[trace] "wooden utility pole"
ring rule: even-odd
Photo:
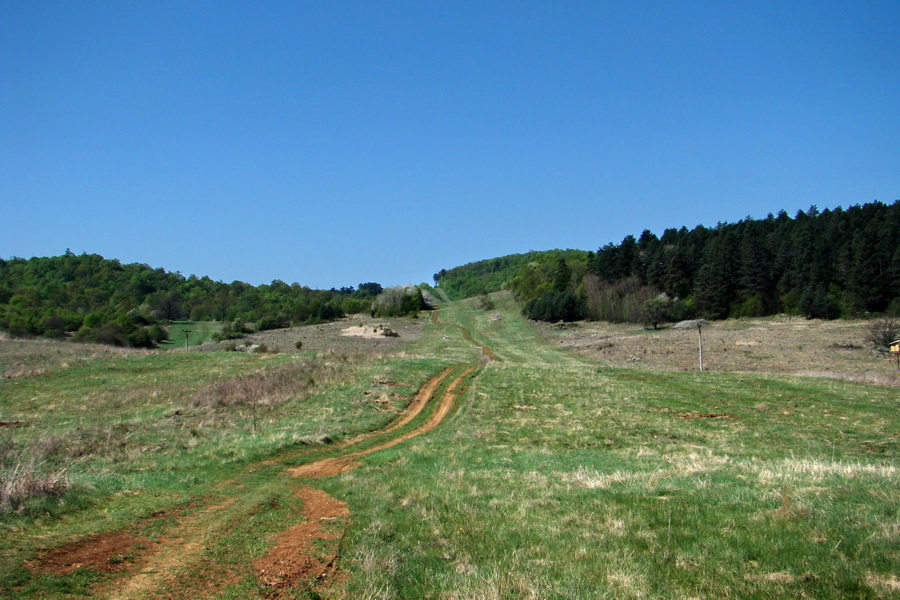
[[[711,324],[709,322],[703,319],[697,320],[688,320],[680,322],[672,327],[676,329],[692,329],[696,327],[698,331],[699,353],[699,361],[700,371],[704,372],[703,357],[702,332],[702,326]]]
[[[700,372],[703,372],[703,356],[702,333],[702,323],[698,323],[698,328],[699,350],[699,354]]]

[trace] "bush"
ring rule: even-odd
[[[261,318],[256,324],[257,331],[285,328],[289,326],[289,321],[282,316],[276,316],[271,315]]]
[[[245,334],[250,332],[246,326],[240,320],[236,320],[232,323],[226,323],[219,332],[213,334],[212,338],[217,341],[236,339],[243,337]]]
[[[891,343],[900,339],[900,320],[893,318],[885,318],[872,323],[866,335],[866,342],[870,345],[872,349],[880,351],[887,351]]]
[[[583,315],[583,308],[577,297],[573,293],[566,291],[551,291],[545,293],[540,297],[529,302],[524,307],[523,312],[528,319],[553,322],[560,321],[575,321],[581,319]]]
[[[483,293],[479,298],[479,305],[481,309],[486,311],[490,311],[495,310],[496,306],[491,297],[487,293]]]

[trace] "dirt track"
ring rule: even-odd
[[[303,502],[303,521],[288,528],[279,536],[267,554],[254,562],[253,568],[259,583],[272,589],[265,597],[282,597],[296,587],[313,590],[332,584],[339,571],[337,543],[351,516],[344,503],[309,485],[310,479],[335,475],[356,468],[364,456],[392,447],[433,430],[450,414],[466,380],[482,368],[482,364],[462,364],[447,368],[431,378],[419,391],[399,418],[381,430],[361,435],[334,446],[341,454],[287,469],[285,473],[306,481],[295,492]],[[180,518],[172,536],[152,545],[135,544],[133,528],[102,535],[104,544],[97,544],[97,535],[50,551],[30,564],[32,571],[45,573],[62,572],[70,565],[97,571],[126,571],[123,575],[94,589],[96,597],[119,598],[163,597],[174,598],[203,598],[214,594],[222,587],[241,578],[232,567],[216,574],[216,581],[203,590],[184,589],[179,576],[202,563],[206,541],[220,532],[227,510],[240,496],[231,491],[225,500],[202,508],[193,516]],[[441,324],[436,310],[432,316],[432,324],[458,329],[466,340],[481,349],[486,360],[498,360],[491,348],[476,341],[464,326]],[[408,427],[437,397],[438,401],[430,415],[418,426]],[[135,555],[135,561],[119,568],[115,556],[127,552]],[[288,460],[292,456],[286,455],[280,460]],[[281,463],[269,460],[263,464]]]
[[[438,405],[424,423],[415,428],[365,449],[350,452],[287,469],[288,473],[296,477],[308,479],[330,476],[349,471],[360,465],[359,458],[394,446],[430,431],[437,427],[452,410],[460,387],[466,379],[480,369],[482,365],[463,365],[448,368],[430,379],[419,391],[402,416],[383,430],[354,439],[351,444],[355,446],[378,435],[385,435],[395,432],[413,421],[431,402],[445,380],[450,379],[441,396]],[[338,553],[337,542],[332,538],[327,538],[332,541],[320,546],[316,558],[311,547],[299,553],[292,553],[293,548],[303,548],[303,537],[307,535],[313,521],[309,520],[285,533],[272,550],[270,556],[290,555],[289,563],[301,565],[302,575],[290,578],[292,586],[303,584],[314,587],[319,583],[327,585],[339,568],[337,564]],[[476,341],[467,329],[458,325],[451,325],[459,330],[465,339],[481,349],[487,360],[497,360],[492,348]],[[432,323],[440,326],[439,311],[435,310],[432,315]],[[279,585],[268,582],[264,576],[259,576],[265,585]],[[319,565],[319,571],[305,567],[311,565]]]

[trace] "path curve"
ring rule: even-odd
[[[330,476],[349,471],[359,465],[358,458],[392,447],[407,440],[433,430],[450,412],[454,404],[456,388],[462,383],[464,379],[479,369],[480,365],[471,365],[455,376],[443,394],[436,409],[422,425],[397,437],[367,449],[317,461],[286,470],[292,476],[310,478]],[[440,383],[453,369],[449,368],[429,381],[419,394],[424,396],[419,401],[419,406],[414,413],[408,413],[403,423],[397,422],[385,431],[393,431],[411,421],[429,402]]]
[[[272,590],[266,597],[279,597],[298,587],[320,588],[333,581],[338,571],[338,544],[340,535],[335,535],[335,527],[326,527],[324,522],[340,521],[344,531],[349,513],[344,503],[304,483],[295,492],[303,500],[304,520],[283,532],[266,555],[253,563],[254,570],[260,583]],[[382,429],[356,436],[322,450],[349,449],[340,455],[285,469],[288,474],[304,480],[333,475],[352,470],[360,465],[358,458],[392,447],[433,430],[450,414],[466,380],[482,368],[484,364],[461,364],[446,368],[425,383],[399,417]],[[199,530],[210,524],[204,516],[212,518],[237,498],[225,499],[225,504],[205,507],[198,516],[186,518],[175,531],[179,539],[173,540],[142,558],[140,571],[107,583],[95,591],[98,595],[113,598],[128,598],[151,595],[173,582],[178,573],[200,557],[205,548],[205,537],[213,532]],[[352,451],[353,447],[379,436],[389,435],[407,426],[431,404],[443,386],[437,405],[423,423],[396,436],[365,449]],[[487,361],[499,361],[492,348],[475,340],[468,329],[459,325],[442,323],[437,309],[430,318],[436,326],[457,328],[467,341],[480,349]],[[280,461],[289,460],[297,454],[282,454]],[[167,590],[167,597],[181,597],[174,590]],[[204,595],[186,591],[193,599]]]
[[[474,339],[470,331],[466,328],[457,324],[447,324],[440,322],[440,309],[435,309],[432,313],[431,320],[433,324],[443,327],[451,327],[459,330],[465,340],[482,350],[482,354],[490,361],[499,362],[503,362],[503,359],[497,357],[492,347],[481,343]]]

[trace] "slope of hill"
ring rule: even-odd
[[[892,598],[896,593],[897,554],[898,416],[895,388],[805,377],[618,369],[567,352],[539,338],[509,295],[494,295],[492,311],[473,300],[448,304],[433,316],[423,335],[400,351],[373,357],[128,352],[0,381],[0,408],[11,433],[0,454],[4,535],[0,541],[0,596],[22,598],[286,597],[361,598],[634,598],[741,597]],[[12,485],[27,478],[46,487]]]
[[[153,268],[143,264],[125,264],[93,254],[76,255],[69,252],[61,256],[0,260],[0,328],[12,334],[65,338],[124,346],[152,347],[164,338],[163,324],[177,320],[238,322],[238,329],[251,322],[258,329],[285,327],[292,323],[312,323],[332,320],[345,314],[370,310],[372,299],[382,291],[378,283],[360,284],[359,289],[315,290],[296,284],[290,285],[277,280],[268,285],[254,286],[238,281],[228,284]]]
[[[511,288],[525,267],[537,268],[542,271],[553,269],[560,258],[569,263],[586,264],[588,252],[580,250],[558,250],[534,251],[478,261],[470,263],[450,269],[443,269],[434,275],[435,283],[452,299],[461,299]]]

